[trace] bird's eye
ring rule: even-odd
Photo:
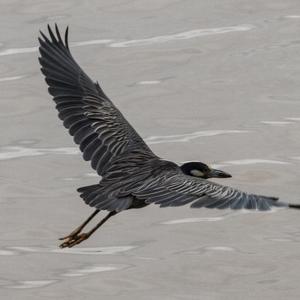
[[[197,169],[192,169],[190,172],[191,175],[193,176],[200,177],[204,177],[204,173],[201,171]]]

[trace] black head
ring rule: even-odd
[[[205,179],[210,178],[227,178],[232,177],[231,175],[223,171],[210,168],[210,167],[205,164],[201,162],[189,162],[182,164],[180,167],[184,174]]]

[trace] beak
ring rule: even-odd
[[[210,169],[212,170],[208,173],[208,177],[211,178],[228,178],[233,177],[230,174],[220,170],[214,169]]]

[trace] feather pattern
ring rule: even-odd
[[[117,157],[125,155],[133,149],[146,159],[156,157],[111,101],[104,93],[98,83],[94,83],[84,72],[75,61],[69,49],[68,42],[68,30],[67,28],[64,42],[56,25],[54,33],[48,25],[49,39],[45,34],[41,32],[40,45],[39,49],[41,56],[39,60],[42,67],[41,70],[49,87],[49,92],[54,98],[60,119],[64,121],[64,126],[69,129],[69,132],[74,138],[75,143],[79,144],[85,160],[91,160],[92,167],[97,171],[99,175],[103,175],[107,166]]]
[[[190,176],[183,174],[179,167],[173,167],[173,169],[165,170],[160,173],[159,178],[152,178],[155,183],[155,187],[151,184],[151,180],[142,185],[132,193],[135,197],[144,199],[146,203],[152,203],[160,205],[161,207],[172,206],[179,206],[191,203],[191,208],[200,208],[202,207],[223,209],[227,208],[236,209],[246,209],[269,210],[273,207],[288,207],[289,203],[279,202],[278,198],[263,196],[252,194],[248,194],[237,189],[220,185],[216,183],[203,179]]]
[[[101,183],[78,189],[80,195],[87,204],[98,209],[118,212],[131,208],[139,208],[152,203],[165,207],[170,206],[180,206],[190,203],[192,208],[218,208],[269,210],[272,206],[283,207],[300,208],[300,205],[279,202],[277,198],[250,194],[203,179],[186,175],[182,171],[175,163],[159,159],[149,148],[112,102],[105,94],[98,83],[94,83],[79,66],[71,54],[68,43],[68,27],[65,32],[64,41],[56,25],[54,31],[48,26],[49,38],[41,31],[40,45],[39,50],[41,55],[39,59],[41,66],[41,70],[49,87],[48,90],[56,104],[59,118],[63,121],[63,125],[67,128],[82,152],[85,160],[90,161],[92,166],[102,178]]]

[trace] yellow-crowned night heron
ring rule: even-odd
[[[60,118],[67,129],[79,146],[85,160],[90,161],[92,166],[102,178],[100,182],[96,184],[77,189],[85,203],[96,209],[93,213],[84,223],[63,239],[62,247],[71,247],[85,240],[112,216],[124,210],[143,207],[152,203],[158,204],[162,207],[179,206],[191,203],[191,207],[196,208],[204,207],[211,208],[219,208],[269,210],[272,206],[281,207],[300,208],[300,206],[278,201],[278,198],[250,194],[206,180],[212,177],[232,177],[223,171],[212,169],[200,162],[190,162],[179,166],[173,162],[161,159],[152,152],[142,139],[105,94],[98,83],[94,83],[84,72],[76,62],[71,54],[68,44],[68,27],[65,33],[64,42],[59,32],[57,25],[55,25],[55,34],[48,25],[49,38],[41,32],[40,45],[39,49],[41,56],[39,60],[42,67],[41,70],[49,87],[49,93],[53,96]],[[86,224],[101,210],[109,211],[108,215],[91,230],[86,233],[81,233]]]

